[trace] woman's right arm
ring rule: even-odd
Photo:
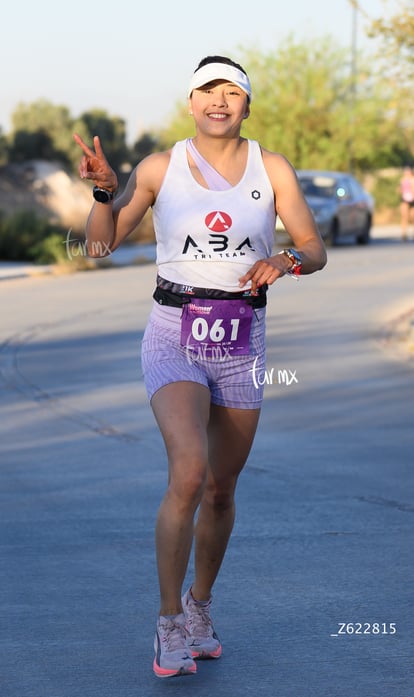
[[[100,203],[95,201],[90,212],[86,226],[86,239],[88,254],[92,257],[101,257],[106,256],[116,249],[125,238],[132,232],[142,219],[148,209],[154,202],[168,165],[169,153],[156,153],[145,158],[132,172],[124,192],[110,203]],[[77,134],[73,137],[84,152],[79,168],[79,173],[82,179],[90,179],[94,185],[115,193],[118,186],[117,177],[107,161],[103,151],[98,137],[94,138],[95,151],[91,150]]]

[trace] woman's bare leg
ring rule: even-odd
[[[181,598],[182,586],[186,572],[192,544],[194,527],[194,516],[202,496],[208,471],[208,447],[207,430],[210,406],[210,395],[207,388],[197,383],[183,381],[169,384],[156,392],[151,401],[152,408],[164,440],[168,456],[169,474],[168,487],[158,512],[156,528],[156,545],[160,592],[160,615],[174,615],[182,612]]]
[[[206,484],[201,501],[195,532],[195,578],[192,588],[193,597],[199,600],[209,599],[214,582],[220,569],[233,527],[235,516],[234,494],[238,477],[248,457],[256,431],[261,409],[243,410],[211,405],[208,433],[209,443],[209,465]]]

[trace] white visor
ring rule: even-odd
[[[196,71],[193,75],[190,82],[188,92],[188,98],[190,98],[192,91],[202,86],[215,80],[224,80],[233,83],[246,93],[251,101],[252,97],[251,87],[249,79],[245,73],[238,69],[230,65],[222,63],[209,63]]]

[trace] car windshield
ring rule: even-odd
[[[301,176],[299,179],[302,190],[305,196],[313,196],[327,198],[333,198],[337,193],[337,182],[332,177],[322,176]]]

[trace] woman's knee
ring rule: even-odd
[[[188,467],[180,469],[179,474],[174,467],[171,467],[170,472],[168,491],[183,507],[196,507],[199,503],[203,495],[205,489],[207,468],[201,464],[196,467]]]
[[[203,495],[203,501],[208,505],[218,511],[222,511],[224,512],[233,507],[236,482],[237,480],[233,478],[232,479],[219,483],[209,483],[205,488]]]

